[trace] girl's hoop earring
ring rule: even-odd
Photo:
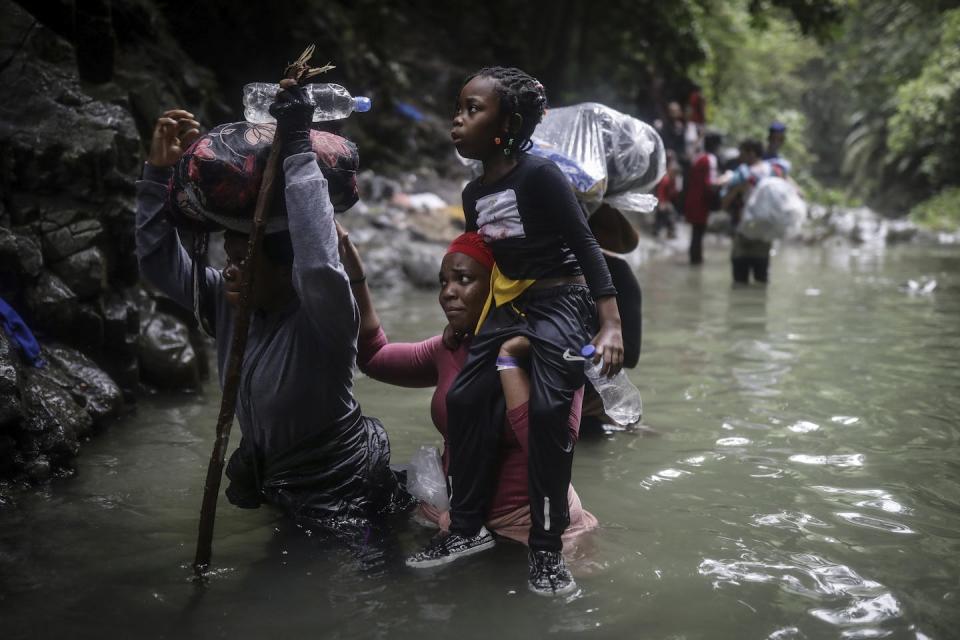
[[[512,151],[512,147],[514,140],[513,138],[510,138],[507,143],[506,147],[504,148],[503,152],[505,156],[510,156]]]

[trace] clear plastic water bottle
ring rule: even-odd
[[[597,352],[593,344],[587,344],[581,348],[581,355],[584,362],[586,376],[601,397],[606,414],[620,426],[628,426],[636,424],[642,417],[642,399],[639,390],[632,383],[622,369],[614,376],[608,377],[601,373],[603,362],[594,363],[593,358]]]
[[[315,106],[312,121],[316,122],[345,119],[353,112],[368,112],[371,107],[371,99],[362,96],[354,97],[342,86],[330,83],[313,83],[303,85],[311,103]],[[255,124],[276,123],[275,119],[268,111],[280,89],[277,83],[250,83],[244,86],[243,94],[244,116],[247,121]]]

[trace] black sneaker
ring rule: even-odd
[[[426,568],[441,565],[484,550],[493,547],[495,543],[493,536],[485,527],[481,527],[480,531],[473,536],[466,537],[456,533],[440,533],[434,536],[424,549],[406,559],[406,565],[415,568]]]
[[[529,554],[529,573],[528,586],[531,591],[539,595],[549,596],[566,594],[574,591],[577,587],[572,575],[565,564],[562,554],[555,551],[531,550]]]

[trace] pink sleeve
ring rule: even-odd
[[[507,421],[515,435],[524,453],[528,455],[529,404],[528,402],[506,411]],[[573,443],[578,441],[584,388],[580,387],[574,394],[568,419],[568,427]]]
[[[442,336],[436,336],[418,343],[389,343],[381,327],[376,334],[358,339],[358,367],[371,378],[390,384],[408,387],[430,387],[436,385],[438,377],[435,357],[438,349],[443,349]]]

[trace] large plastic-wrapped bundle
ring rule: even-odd
[[[573,106],[549,109],[534,133],[530,153],[553,160],[567,177],[579,201],[583,203],[591,215],[604,202],[623,212],[646,213],[656,208],[657,200],[650,192],[666,172],[666,160],[663,142],[654,128],[639,120],[598,103],[581,103]],[[480,162],[462,159],[477,176],[483,170]]]
[[[604,201],[624,212],[650,212],[656,205],[656,199],[648,193],[665,173],[666,163],[663,143],[654,128],[639,120],[598,103],[583,103],[567,107],[550,109],[534,132],[532,153],[555,160],[570,180],[579,200],[585,204],[591,213]]]
[[[770,241],[784,236],[790,228],[799,222],[806,214],[806,205],[793,186],[781,177],[772,176],[763,179],[754,187],[745,205],[742,218],[737,232],[750,239]]]
[[[175,222],[197,223],[211,230],[224,228],[248,233],[275,131],[275,125],[239,122],[219,125],[196,140],[186,151],[176,166],[171,181],[170,200]],[[359,198],[355,177],[359,162],[356,146],[348,140],[327,132],[311,131],[311,143],[321,168],[328,181],[329,195],[336,211],[342,212],[354,205]],[[271,207],[266,228],[267,233],[286,228],[285,209],[282,197],[277,196],[277,206]]]

